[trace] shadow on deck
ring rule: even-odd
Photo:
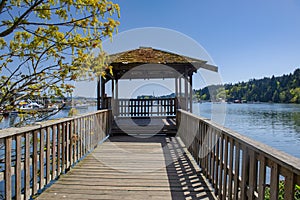
[[[111,137],[105,142],[97,148],[66,174],[61,176],[58,181],[41,194],[38,199],[118,199],[216,199],[211,188],[204,179],[199,168],[178,137],[158,136],[147,137],[138,135],[136,136],[117,136]]]

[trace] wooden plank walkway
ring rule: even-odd
[[[208,185],[201,174],[200,170],[183,145],[179,137],[153,136],[148,138],[125,136],[113,136],[99,146],[66,174],[61,176],[57,181],[40,195],[38,199],[118,199],[215,199],[212,190]]]
[[[143,117],[137,118],[121,117],[114,120],[112,128],[112,134],[115,135],[125,134],[128,135],[134,135],[138,134],[142,135],[149,134],[153,135],[160,134],[166,134],[175,135],[177,131],[176,123],[176,119],[175,118],[157,117]]]

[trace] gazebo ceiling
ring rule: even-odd
[[[114,79],[139,79],[162,78],[177,78],[179,74],[184,74],[189,76],[196,72],[200,68],[206,69],[208,70],[217,72],[218,68],[215,66],[209,64],[205,61],[161,50],[154,49],[150,47],[140,47],[140,48],[119,53],[115,54],[109,55],[110,64],[113,68]],[[167,70],[164,66],[168,66],[175,70]],[[145,67],[138,67],[143,65]]]

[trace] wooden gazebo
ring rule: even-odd
[[[152,47],[140,47],[140,48],[115,54],[109,55],[110,64],[113,68],[113,75],[108,74],[106,78],[100,78],[98,82],[98,88],[97,86],[98,109],[102,109],[108,106],[106,99],[105,88],[105,84],[110,81],[112,86],[112,100],[113,109],[116,110],[115,115],[131,116],[137,116],[135,117],[153,115],[159,116],[162,115],[175,115],[178,107],[185,110],[192,111],[192,86],[193,74],[200,68],[218,72],[218,67],[208,64],[207,61],[197,59],[161,50],[150,48]],[[155,113],[150,112],[150,108],[148,107],[154,106],[153,99],[149,100],[141,100],[131,99],[126,101],[119,99],[118,81],[121,79],[174,79],[175,89],[175,98],[171,100],[155,99],[166,108],[162,111],[156,109]],[[126,109],[125,107],[130,107],[130,109]]]

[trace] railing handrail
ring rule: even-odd
[[[104,109],[102,110],[96,111],[79,115],[74,116],[70,117],[63,117],[65,118],[46,120],[48,121],[37,122],[31,125],[29,125],[22,127],[12,127],[0,130],[0,139],[10,136],[18,135],[21,134],[39,129],[45,128],[53,125],[57,124],[74,120],[81,118],[90,116],[94,115],[98,113],[107,112],[108,110],[109,109]]]
[[[278,162],[282,165],[289,166],[291,170],[300,175],[300,159],[284,152],[274,148],[270,146],[250,138],[223,126],[220,125],[214,122],[209,119],[201,117],[184,110],[180,109],[178,111],[196,119],[198,119],[203,121],[217,129],[227,135],[232,137],[240,143],[246,145],[252,149],[258,151],[259,153],[263,153],[269,157],[271,159]]]

